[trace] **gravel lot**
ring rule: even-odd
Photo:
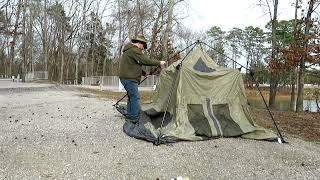
[[[302,179],[318,179],[320,175],[320,144],[316,142],[307,142],[303,140],[291,137],[284,137],[290,143],[284,144],[235,138],[226,138],[197,142],[181,142],[169,145],[155,146],[149,143],[126,136],[122,131],[124,120],[112,106],[114,100],[97,98],[93,95],[81,93],[68,87],[44,84],[21,84],[0,80],[0,179],[155,179],[168,179],[179,176],[187,176],[191,179]]]

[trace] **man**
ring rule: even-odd
[[[119,77],[121,82],[128,94],[127,109],[126,120],[136,124],[139,120],[140,106],[140,98],[138,90],[138,83],[140,82],[143,70],[142,69],[142,65],[149,66],[163,66],[167,61],[159,61],[150,59],[149,57],[142,53],[142,49],[147,49],[147,42],[146,38],[142,35],[137,35],[136,37],[131,39],[131,43],[126,44],[122,51],[123,53],[120,62],[120,70]]]

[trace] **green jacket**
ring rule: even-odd
[[[123,53],[121,57],[120,64],[120,70],[119,77],[120,79],[124,79],[133,80],[138,82],[141,80],[142,72],[142,65],[149,66],[156,66],[160,65],[160,61],[150,59],[147,55],[143,54],[141,49],[130,43],[126,45],[125,45],[122,51]]]

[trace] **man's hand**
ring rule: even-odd
[[[146,72],[144,76],[147,77],[149,77],[150,76],[150,72]]]
[[[164,61],[160,61],[160,64],[161,66],[166,64],[168,62]]]
[[[164,65],[168,63],[165,61],[160,61],[160,67],[163,68],[164,68]]]
[[[146,76],[145,77],[149,76],[150,72],[145,72],[147,71],[142,70],[142,76]]]

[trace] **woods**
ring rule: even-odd
[[[243,64],[248,69],[254,73],[255,81],[261,84],[270,84],[269,106],[274,107],[278,86],[290,86],[292,91],[292,109],[303,111],[304,84],[320,84],[320,72],[319,68],[320,56],[320,28],[319,10],[320,0],[292,0],[293,6],[289,8],[296,16],[286,20],[278,19],[278,0],[257,0],[255,5],[270,16],[270,21],[265,23],[265,28],[249,26],[243,28],[235,27],[229,30],[225,30],[218,26],[214,26],[204,32],[197,32],[190,28],[183,25],[182,21],[185,16],[180,10],[188,6],[187,0],[154,0],[150,1],[142,0],[72,0],[68,1],[60,0],[0,0],[0,77],[20,76],[23,81],[28,73],[39,72],[46,72],[49,80],[53,82],[81,84],[81,77],[118,75],[119,59],[123,45],[128,42],[130,38],[138,34],[144,34],[149,40],[147,53],[152,57],[159,60],[166,60],[180,50],[197,40],[201,40],[215,49],[205,47],[211,56],[220,66],[236,68],[242,68],[234,62]],[[254,82],[247,76],[246,81],[249,87],[254,86]],[[229,60],[226,56],[231,57],[234,61]],[[242,69],[242,73],[249,73]],[[173,59],[179,59],[178,55]]]

